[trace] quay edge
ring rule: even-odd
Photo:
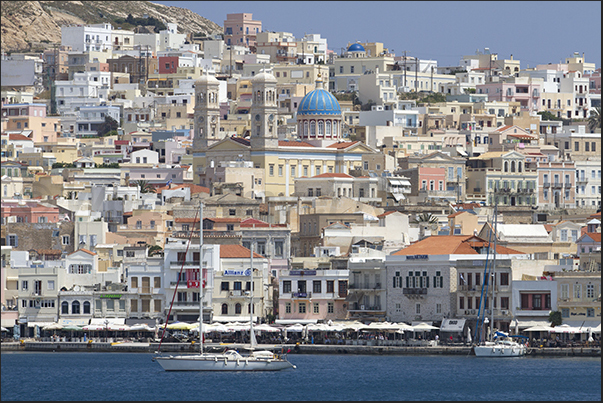
[[[282,350],[291,354],[350,354],[383,355],[472,355],[472,348],[468,346],[423,346],[419,347],[401,346],[332,345],[294,344],[287,344],[283,345],[259,345],[260,348],[276,351]],[[37,351],[70,352],[127,352],[156,353],[160,344],[155,342],[149,343],[70,342],[40,342],[26,341],[24,342],[4,342],[0,344],[1,352],[18,351],[33,352]],[[530,348],[528,356],[542,356],[559,357],[568,356],[601,357],[601,347],[556,348]],[[182,353],[193,353],[198,350],[196,345],[189,343],[161,343],[161,353],[177,352]],[[222,351],[225,347],[239,349],[244,348],[243,344],[218,344],[206,346],[206,351]]]

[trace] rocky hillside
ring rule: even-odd
[[[157,19],[165,23],[177,23],[179,33],[199,33],[204,35],[222,32],[222,28],[218,25],[187,9],[157,4],[147,1],[1,1],[1,52],[10,52],[38,50],[50,47],[52,43],[61,43],[61,26],[69,24],[93,24],[105,22],[110,22],[116,28],[121,25],[126,29],[134,28],[116,22],[127,18],[130,13],[135,18],[141,18],[146,15]]]

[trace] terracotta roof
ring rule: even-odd
[[[394,213],[398,211],[394,210],[390,210],[392,211],[388,211],[381,214],[376,217],[381,218]]]
[[[62,254],[62,250],[56,249],[38,249],[34,251],[41,255],[60,255]]]
[[[470,254],[479,254],[474,247],[482,247],[488,245],[487,241],[473,235],[440,235],[438,236],[432,236],[428,237],[394,253],[391,255],[415,255],[419,254],[428,255]],[[497,245],[497,253],[504,254],[523,254],[523,252]]]
[[[327,148],[333,148],[340,149],[347,148],[354,144],[358,143],[360,141],[354,141],[350,142],[340,142],[329,145]]]
[[[595,242],[601,242],[601,233],[586,232],[588,233],[584,234],[588,236]]]
[[[511,125],[505,125],[500,127],[495,130],[497,132],[502,132],[512,127]]]
[[[301,141],[295,141],[279,140],[278,142],[278,146],[285,147],[315,147],[314,145]]]
[[[96,256],[96,253],[91,251],[84,248],[81,248],[69,254],[70,255],[75,253],[79,251],[81,251],[94,256],[95,254]]]
[[[9,140],[12,141],[32,141],[33,143],[33,139],[28,137],[21,134],[15,133],[9,133]]]
[[[447,218],[452,218],[457,216],[461,214],[462,213],[467,212],[464,210],[460,210],[462,211],[459,211],[455,213],[453,213],[447,216]]]
[[[220,258],[250,258],[251,250],[240,245],[220,245]],[[255,252],[253,254],[254,258],[265,258]]]
[[[543,224],[548,234],[549,233],[552,231],[554,225],[547,224]]]
[[[173,220],[177,223],[197,223],[199,222],[199,218],[181,217],[177,217]]]

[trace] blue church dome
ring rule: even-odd
[[[355,43],[356,44],[352,44],[348,49],[349,52],[355,51],[364,52],[365,50],[363,46],[361,44]]]
[[[338,101],[329,91],[320,88],[312,91],[304,96],[299,105],[297,111],[297,115],[341,115],[341,109]]]

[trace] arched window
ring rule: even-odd
[[[332,137],[336,138],[337,136],[338,138],[338,129],[339,121],[335,120],[333,123]]]
[[[511,161],[511,172],[515,172],[515,161]]]
[[[304,126],[303,137],[306,138],[307,138],[309,133],[308,126],[308,121],[304,121]]]
[[[301,122],[299,122],[298,127],[298,135],[301,137],[303,137],[304,133],[303,135],[303,123]]]
[[[241,314],[242,308],[241,304],[239,303],[238,302],[235,306],[235,314]]]
[[[223,315],[227,315],[228,313],[228,306],[225,302],[223,305],[222,303],[221,310],[221,314]]]
[[[61,314],[69,314],[69,306],[68,302],[64,301],[61,304]]]
[[[319,122],[318,120],[318,136],[322,138],[323,136],[324,138],[324,121],[320,120]]]
[[[504,161],[504,172],[508,172],[508,161]]]
[[[80,305],[79,301],[73,301],[72,304],[72,314],[80,314]]]
[[[91,305],[89,301],[85,301],[83,304],[83,314],[90,314],[91,312],[90,307],[91,309]]]
[[[331,122],[332,121],[328,120],[326,122],[325,134],[327,138],[330,138],[331,136]]]
[[[518,172],[522,172],[522,162],[518,162]]]
[[[310,137],[316,137],[316,123],[314,120],[310,122]]]

